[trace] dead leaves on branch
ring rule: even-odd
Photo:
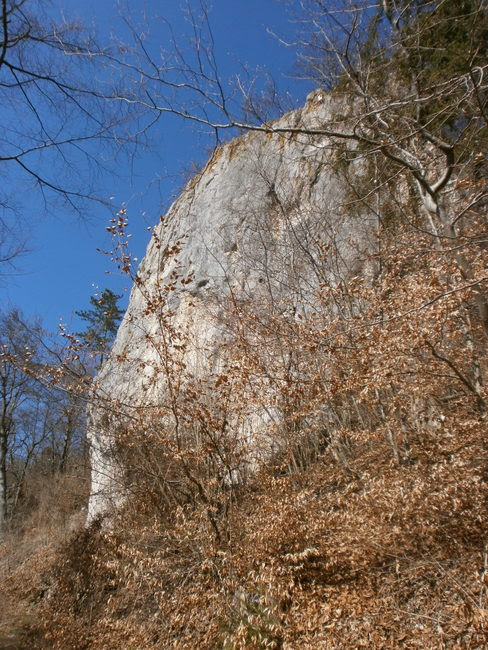
[[[479,243],[483,223],[472,221],[470,236],[437,249],[428,235],[397,226],[393,240],[383,242],[382,274],[319,287],[313,311],[278,313],[261,300],[259,312],[247,300],[229,305],[225,320],[233,342],[225,347],[221,368],[206,378],[193,375],[184,359],[189,342],[184,331],[174,329],[163,299],[148,295],[148,305],[156,305],[162,337],[150,339],[161,362],[155,375],[167,388],[165,401],[150,413],[140,409],[129,429],[118,432],[120,459],[126,469],[128,503],[110,532],[89,531],[90,543],[81,547],[78,539],[65,552],[72,562],[59,568],[51,600],[44,602],[46,626],[54,647],[235,648],[445,647],[454,648],[483,647],[487,634],[486,463],[486,341],[475,297],[486,290],[486,252]],[[273,453],[256,453],[256,439],[241,437],[239,426],[255,413],[268,414],[259,441],[273,441]],[[469,257],[470,277],[461,268],[453,250],[462,246]]]

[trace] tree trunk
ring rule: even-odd
[[[0,433],[0,540],[5,530],[8,514],[7,501],[7,475],[6,471],[7,461],[7,433],[2,426]]]

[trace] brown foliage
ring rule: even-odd
[[[53,565],[58,561],[58,547],[84,523],[85,513],[81,506],[86,501],[88,482],[74,459],[68,466],[66,474],[51,475],[45,476],[42,472],[31,470],[27,476],[25,490],[25,503],[9,533],[5,535],[0,546],[0,647],[30,650],[47,646],[39,627],[38,611],[41,603],[49,594]]]
[[[235,338],[221,371],[205,380],[192,375],[178,359],[188,344],[162,321],[161,356],[172,354],[162,371],[173,391],[159,412],[139,410],[131,428],[117,431],[120,458],[126,472],[128,500],[106,529],[97,525],[75,536],[59,557],[49,596],[41,605],[46,639],[54,648],[356,648],[481,648],[487,643],[487,568],[486,338],[478,298],[486,291],[485,223],[479,211],[457,237],[434,242],[431,236],[400,220],[393,229],[381,231],[381,271],[318,288],[315,308],[307,313],[278,313],[261,301],[259,311],[235,300],[228,310],[227,322]],[[264,409],[274,411],[263,438],[276,441],[274,454],[261,454],[235,434],[235,424]],[[378,253],[371,254],[371,265],[378,264]],[[255,471],[248,471],[250,453]]]

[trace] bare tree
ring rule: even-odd
[[[344,166],[361,159],[374,182],[367,201],[378,214],[379,228],[387,210],[381,209],[381,189],[390,184],[412,195],[413,211],[419,214],[419,227],[429,233],[439,251],[445,244],[457,248],[456,259],[463,278],[473,283],[478,311],[488,335],[488,305],[473,268],[477,242],[467,251],[461,244],[470,218],[482,215],[486,203],[488,90],[487,75],[488,10],[486,0],[385,0],[376,3],[369,0],[303,0],[293,5],[297,27],[296,41],[285,44],[296,49],[299,74],[336,97],[341,108],[312,126],[299,119],[292,125],[273,121],[260,124],[254,79],[240,75],[229,83],[220,75],[209,13],[203,0],[186,3],[192,36],[183,44],[166,22],[168,49],[155,53],[138,27],[128,21],[133,45],[124,49],[126,56],[110,55],[113,63],[125,70],[136,90],[132,100],[156,117],[170,115],[189,120],[214,136],[217,143],[228,134],[251,130],[288,137],[322,137],[320,146],[335,148]],[[311,101],[323,101],[323,94],[311,97]],[[273,86],[268,96],[276,95]],[[364,195],[356,198],[365,203]]]
[[[133,118],[139,109],[128,101],[130,95],[122,89],[120,77],[107,58],[110,48],[99,44],[78,19],[68,19],[57,5],[37,0],[2,0],[0,8],[0,99],[2,106],[2,125],[0,139],[0,173],[2,177],[2,192],[0,196],[0,218],[1,238],[0,261],[12,263],[22,250],[21,241],[14,237],[17,226],[25,215],[24,202],[19,188],[23,187],[36,197],[37,215],[56,206],[82,214],[90,201],[107,202],[99,180],[103,173],[116,173],[116,161],[122,152],[130,155],[142,136],[134,126]],[[17,189],[14,195],[6,190],[9,186]],[[98,154],[103,147],[103,157]]]
[[[305,0],[293,4],[298,30],[295,42],[285,44],[296,49],[302,76],[344,97],[344,112],[313,128],[299,124],[281,127],[268,121],[279,113],[279,94],[271,79],[260,83],[245,69],[228,82],[219,71],[213,30],[205,0],[186,2],[189,32],[179,37],[166,20],[138,26],[129,14],[123,17],[132,42],[113,41],[110,47],[101,47],[76,21],[57,20],[35,0],[2,3],[3,25],[0,64],[2,102],[8,119],[2,140],[2,173],[19,175],[37,186],[45,203],[55,198],[78,210],[87,198],[100,198],[87,181],[92,165],[111,166],[96,155],[95,145],[118,149],[123,144],[134,143],[165,115],[190,120],[218,141],[230,134],[252,129],[270,133],[317,135],[343,141],[360,150],[357,155],[384,158],[395,172],[411,179],[423,207],[425,221],[434,238],[451,235],[462,222],[462,215],[446,216],[442,200],[448,190],[473,167],[483,165],[482,148],[476,145],[487,120],[486,97],[486,0],[434,0],[396,1],[340,0],[332,4],[319,0]],[[158,39],[169,45],[159,52],[151,42],[150,31],[161,28]],[[134,114],[145,121],[134,138],[128,125]],[[486,197],[481,190],[471,198],[475,206]],[[445,53],[454,41],[453,53]]]
[[[488,14],[486,0],[385,0],[380,3],[363,0],[340,0],[331,4],[322,0],[303,0],[295,7],[298,30],[296,41],[285,45],[296,49],[299,74],[342,99],[341,115],[334,115],[312,128],[299,121],[293,126],[268,122],[261,124],[254,79],[240,74],[230,83],[222,78],[219,72],[211,23],[205,1],[186,4],[192,32],[189,47],[180,42],[168,23],[164,24],[171,47],[156,54],[142,37],[140,28],[129,24],[133,41],[124,58],[111,56],[113,63],[125,70],[136,90],[132,100],[155,116],[172,115],[193,122],[214,135],[217,142],[228,133],[251,130],[288,135],[326,136],[332,143],[345,142],[345,160],[360,157],[390,170],[390,178],[401,179],[413,187],[421,206],[426,227],[439,246],[441,238],[457,237],[466,215],[486,200],[486,189],[479,183],[458,211],[446,212],[446,197],[452,196],[455,185],[469,177],[486,175],[487,92]],[[278,96],[272,84],[265,97],[263,118],[270,118],[269,103]],[[460,256],[459,262],[466,276],[470,277],[469,263]],[[488,310],[480,304],[486,324],[488,333]]]
[[[432,144],[430,137],[445,131],[459,102],[470,106],[469,117],[486,122],[486,82],[484,78],[486,51],[486,0],[465,0],[460,4],[450,0],[400,1],[339,0],[332,5],[324,0],[303,0],[294,9],[298,32],[296,42],[282,42],[296,51],[299,75],[331,91],[343,91],[356,100],[354,113],[358,122],[351,129],[348,121],[339,129],[337,121],[312,130],[316,134],[361,141],[370,146],[393,146],[393,139],[384,141],[387,115],[402,117],[400,145],[418,131]],[[122,58],[119,52],[111,54],[112,62],[123,67],[127,75],[143,82],[131,84],[137,88],[132,99],[156,114],[170,114],[194,121],[219,135],[231,129],[253,129],[267,132],[280,131],[271,124],[255,124],[262,117],[269,119],[280,98],[274,81],[265,76],[261,92],[255,77],[246,70],[229,81],[220,76],[210,15],[205,0],[194,0],[185,4],[191,32],[178,38],[169,22],[155,23],[161,31],[166,30],[164,41],[170,44],[167,49],[156,51],[147,44],[149,25],[145,29],[126,18],[132,37],[132,47],[119,48],[128,55]],[[454,53],[446,55],[448,66],[441,56],[430,60],[437,50],[445,52],[455,25],[459,42]],[[267,113],[256,106],[256,92],[267,106]],[[415,165],[406,154],[401,163]],[[434,120],[432,114],[434,107],[439,111]],[[428,38],[427,44],[419,42]]]
[[[8,501],[7,467],[9,456],[17,434],[16,427],[16,420],[25,403],[33,394],[33,379],[26,369],[32,363],[35,352],[29,339],[19,326],[19,312],[14,311],[2,316],[1,328],[0,369],[0,519],[1,529],[5,526],[9,512]]]
[[[83,460],[86,455],[84,410],[90,371],[81,362],[77,353],[68,358],[66,351],[45,332],[38,322],[26,320],[20,312],[15,309],[0,316],[0,521],[2,528],[16,514],[29,473],[34,465],[40,466],[50,477],[65,473],[72,458]]]
[[[4,218],[0,218],[0,266],[3,274],[15,270],[17,259],[28,251],[26,241],[21,232]]]

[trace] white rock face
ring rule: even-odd
[[[137,406],[158,404],[164,397],[164,386],[157,378],[158,350],[154,343],[161,335],[161,310],[171,310],[171,325],[186,335],[192,346],[185,359],[194,372],[204,375],[219,363],[219,351],[228,334],[220,316],[225,302],[231,299],[245,299],[257,305],[264,298],[279,310],[292,310],[297,313],[313,309],[313,292],[322,283],[335,283],[362,270],[362,251],[368,248],[368,239],[374,219],[367,211],[344,207],[349,190],[337,170],[337,144],[324,136],[249,132],[216,150],[204,169],[187,187],[154,231],[132,292],[128,309],[120,328],[111,354],[95,381],[95,391],[99,397],[89,409],[89,438],[91,443],[92,481],[89,520],[121,499],[117,480],[118,472],[111,452],[114,426]],[[321,90],[310,95],[304,108],[286,115],[272,125],[281,128],[300,127],[314,129],[342,114],[341,102]]]

